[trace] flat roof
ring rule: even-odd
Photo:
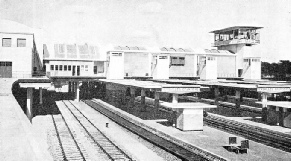
[[[235,80],[184,80],[174,79],[168,80],[164,79],[166,80],[152,80],[155,82],[167,83],[174,84],[193,84],[205,86],[211,86],[226,87],[231,88],[244,89],[254,91],[258,91],[258,89],[261,89],[265,88],[266,89],[262,90],[258,92],[277,93],[285,92],[288,87],[290,92],[291,84],[291,82],[282,82],[263,80],[247,80],[243,81]],[[276,88],[275,90],[271,88]]]
[[[232,26],[234,27],[230,27],[218,30],[211,31],[210,33],[221,33],[234,30],[239,29],[260,29],[264,27],[247,26]]]
[[[197,102],[190,102],[174,103],[162,102],[161,105],[164,106],[168,107],[169,108],[175,108],[173,109],[178,108],[182,109],[184,108],[191,109],[195,109],[210,108],[217,108],[217,106],[215,105],[210,105],[205,103]]]
[[[257,102],[255,103],[269,105],[280,107],[287,108],[291,108],[291,102],[287,101],[269,101],[265,102]]]
[[[190,85],[176,84],[170,84],[159,82],[147,81],[131,80],[127,79],[123,80],[115,80],[101,79],[98,81],[104,82],[117,84],[132,87],[146,89],[155,90],[158,92],[170,93],[174,94],[178,94],[193,93],[202,91],[199,89],[205,90],[209,88],[198,85],[193,85],[195,84]]]

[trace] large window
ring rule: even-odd
[[[62,67],[64,66],[60,65],[59,66],[59,70],[62,71]]]
[[[11,38],[3,38],[2,41],[2,46],[5,47],[11,47],[11,41],[12,43]]]
[[[64,71],[67,71],[67,65],[64,65]]]
[[[50,68],[50,70],[54,70],[54,65],[51,65]]]
[[[68,65],[68,71],[71,71],[71,65]]]
[[[171,65],[176,66],[184,66],[185,64],[185,57],[171,57]]]
[[[55,65],[55,70],[58,70],[58,65]]]
[[[19,39],[21,38],[17,39],[17,47],[26,47],[26,39]]]

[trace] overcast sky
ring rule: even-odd
[[[213,40],[213,35],[209,33],[210,31],[238,25],[257,26],[264,27],[261,31],[261,44],[254,47],[254,56],[261,56],[263,61],[276,62],[280,60],[291,60],[290,46],[291,46],[291,0],[0,0],[0,18],[19,22],[31,27],[42,28],[44,32],[45,42],[66,43],[85,43],[98,44],[102,46],[108,46],[125,45],[129,46],[160,47],[205,48],[209,49]]]

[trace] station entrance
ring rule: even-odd
[[[0,78],[12,78],[12,62],[0,62]]]

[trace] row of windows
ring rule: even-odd
[[[244,59],[244,62],[249,62],[251,60],[253,62],[260,62],[260,59]]]
[[[56,70],[62,71],[64,68],[64,71],[71,71],[72,67],[71,65],[51,65],[50,68],[50,70],[54,70],[58,71]],[[81,70],[83,70],[88,71],[88,65],[81,65]]]
[[[10,38],[2,38],[2,47],[11,47],[12,45],[12,39]],[[26,47],[26,39],[22,38],[18,38],[17,41],[17,47]]]
[[[184,66],[185,64],[185,57],[171,57],[171,65],[176,66]]]

